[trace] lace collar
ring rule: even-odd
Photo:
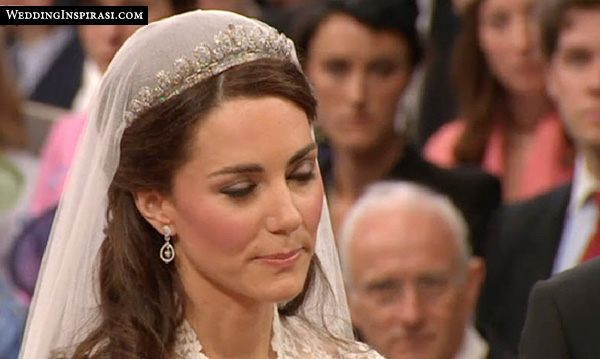
[[[180,327],[176,330],[175,351],[175,358],[188,359],[210,359],[207,355],[202,352],[203,348],[195,332],[188,321],[184,320]],[[274,306],[273,329],[273,334],[271,342],[271,347],[277,354],[277,358],[286,358],[283,356],[284,342],[284,329],[276,306]]]
[[[356,359],[384,359],[378,353],[370,349],[367,345],[357,342],[349,342],[345,345],[341,345],[318,333],[317,329],[313,328],[301,319],[294,316],[281,318],[275,305],[274,307],[273,332],[271,343],[271,348],[277,355],[277,359],[331,359],[335,358]],[[177,331],[174,352],[176,359],[209,359],[208,355],[202,352],[202,346],[190,324],[185,319]]]

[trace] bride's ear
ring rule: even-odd
[[[174,222],[174,209],[171,198],[154,190],[152,191],[142,191],[133,194],[137,209],[142,215],[159,233],[163,233],[163,227],[166,225],[172,225]]]

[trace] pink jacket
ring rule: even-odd
[[[522,176],[519,181],[515,200],[526,200],[546,192],[555,187],[571,180],[574,168],[573,160],[568,158],[571,146],[564,137],[561,123],[556,115],[551,115],[541,119],[534,133],[533,141],[525,161],[526,170],[522,172]],[[426,159],[443,167],[451,167],[455,165],[455,160],[453,154],[454,148],[465,126],[464,120],[455,120],[441,127],[428,141],[423,151]],[[504,171],[504,150],[505,134],[502,126],[495,126],[487,145],[481,167],[488,172],[497,176],[502,179]]]
[[[51,128],[42,149],[38,177],[31,204],[31,211],[33,216],[38,216],[46,210],[58,204],[64,186],[68,171],[72,163],[79,139],[83,132],[87,118],[86,114],[68,114],[57,121]]]

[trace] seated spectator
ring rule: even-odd
[[[488,277],[484,289],[480,314],[481,323],[494,331],[516,353],[527,310],[528,297],[535,283],[600,255],[600,209],[600,120],[600,31],[600,0],[556,0],[541,3],[539,19],[542,51],[546,60],[549,93],[555,102],[561,119],[574,142],[576,150],[576,163],[574,179],[572,183],[525,203],[505,208],[499,216],[497,237],[487,255]]]
[[[463,11],[463,30],[456,46],[454,76],[462,119],[446,124],[429,139],[424,150],[425,157],[435,163],[443,166],[476,165],[501,178],[504,201],[508,203],[530,199],[569,181],[573,172],[573,156],[572,149],[546,91],[543,63],[536,36],[534,9],[541,0],[473,0]]]
[[[417,185],[403,181],[373,184],[358,201],[349,214],[342,228],[340,251],[349,304],[353,321],[362,338],[388,359],[412,358],[429,359],[462,359],[507,358],[506,354],[482,338],[473,325],[473,316],[485,270],[483,260],[472,256],[467,239],[468,230],[464,218],[447,197]]]
[[[328,198],[334,231],[338,229],[348,210],[369,184],[382,179],[401,179],[417,182],[431,187],[450,196],[467,218],[471,237],[476,253],[480,254],[484,251],[487,223],[500,200],[498,179],[475,169],[448,170],[439,168],[422,159],[418,152],[409,144],[404,133],[398,129],[403,118],[397,119],[398,105],[415,68],[423,55],[416,28],[417,9],[414,0],[364,0],[352,1],[326,0],[298,15],[296,44],[299,48],[307,75],[314,85],[319,103],[318,126],[326,140],[320,147],[320,162]]]

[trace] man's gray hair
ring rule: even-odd
[[[448,197],[423,186],[411,182],[399,181],[388,181],[376,183],[368,187],[365,192],[357,201],[347,215],[342,225],[338,242],[342,269],[347,285],[351,286],[352,280],[351,276],[349,248],[354,238],[356,227],[360,220],[372,212],[383,209],[400,207],[410,209],[428,209],[440,215],[446,222],[452,231],[461,264],[465,271],[471,254],[471,248],[468,240],[470,231],[462,214]]]

